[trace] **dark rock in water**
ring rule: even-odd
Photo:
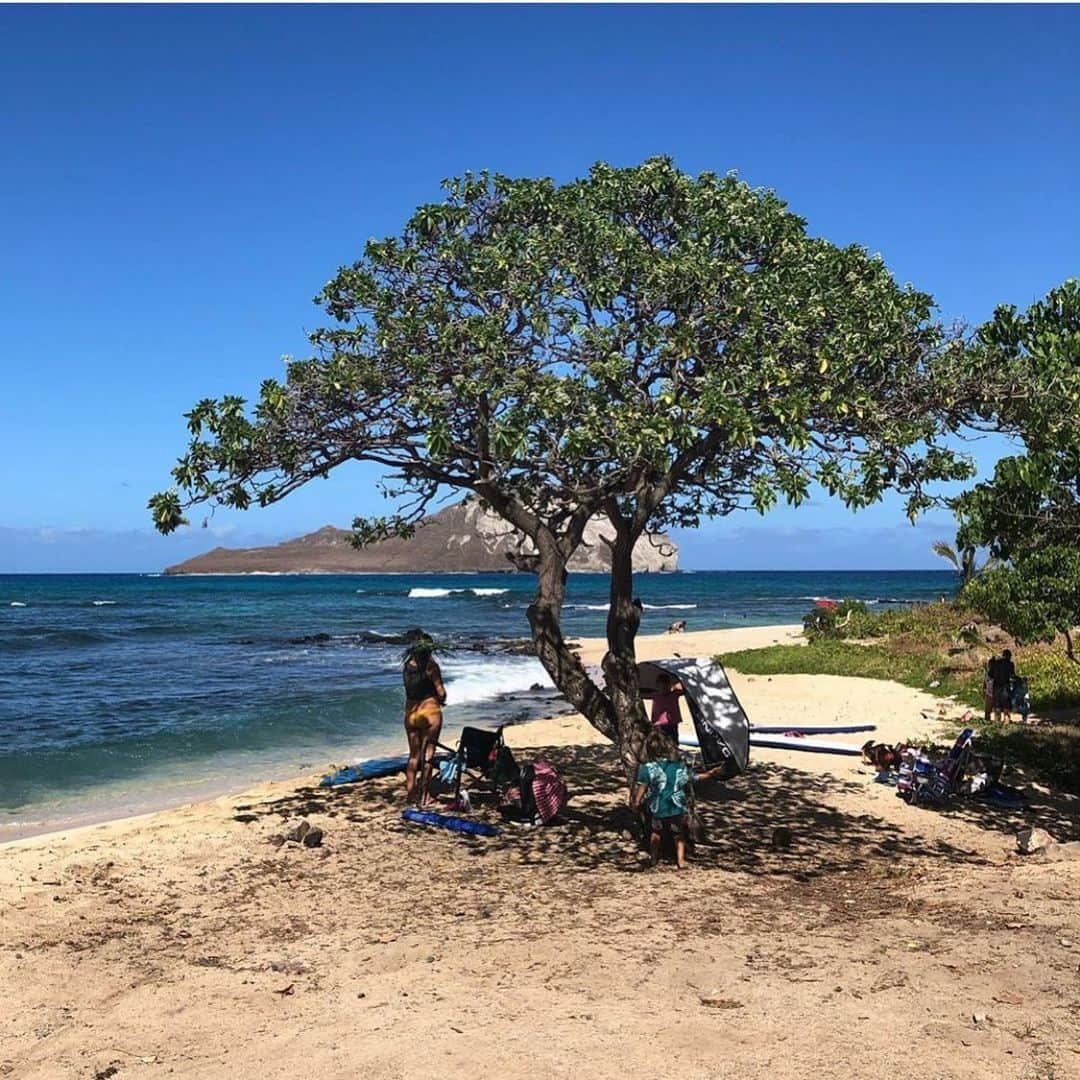
[[[525,655],[532,656],[536,655],[535,644],[531,639],[515,639],[498,643],[496,649],[507,654],[514,655]]]
[[[333,641],[355,645],[407,646],[418,641],[425,632],[418,626],[399,633],[385,633],[363,629],[348,634],[338,635],[322,632],[286,639],[289,645],[322,645]],[[476,635],[444,639],[443,652],[469,652],[485,655],[536,656],[535,643],[529,638],[492,638]],[[230,644],[251,645],[267,645],[266,641],[251,639],[233,640]],[[536,683],[531,689],[546,689],[542,684]],[[579,647],[577,642],[569,642],[570,647]]]
[[[537,682],[530,686],[530,691],[541,691],[545,689],[541,683]]]
[[[361,630],[348,638],[357,642],[390,645],[409,645],[419,640],[425,633],[420,627],[415,627],[398,634],[386,634],[373,631]]]

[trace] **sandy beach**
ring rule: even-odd
[[[507,729],[519,759],[543,756],[561,768],[573,793],[564,825],[547,829],[508,828],[491,841],[404,826],[400,777],[320,791],[309,776],[155,814],[27,839],[0,846],[0,967],[7,999],[0,1016],[0,1075],[41,1078],[498,1076],[877,1077],[899,1070],[946,1078],[1080,1076],[1080,863],[1024,861],[1013,853],[1016,828],[1037,823],[1063,841],[1080,836],[1075,803],[1031,787],[1029,812],[1006,812],[966,803],[946,813],[909,808],[854,758],[758,750],[747,773],[700,795],[708,835],[688,872],[643,869],[612,750],[580,716],[564,716]],[[809,676],[748,677],[733,673],[732,683],[754,723],[875,723],[883,741],[932,735],[939,699],[889,682]],[[797,627],[766,627],[640,638],[639,658],[701,655],[796,639]],[[272,842],[285,820],[301,814],[325,832],[319,849]],[[793,833],[791,847],[774,847],[773,831],[783,824]],[[604,643],[585,641],[582,660],[597,663]]]

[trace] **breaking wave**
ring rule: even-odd
[[[481,587],[451,588],[413,587],[409,590],[408,597],[412,599],[443,598],[466,593],[479,597],[483,597],[500,595],[510,591],[508,588],[485,588]]]

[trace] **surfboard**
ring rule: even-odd
[[[762,748],[769,748],[819,753],[855,756],[861,756],[861,749],[843,742],[823,740],[810,737],[773,734],[755,735],[751,732],[750,741],[751,746]]]
[[[329,787],[369,779],[388,776],[404,770],[408,761],[408,755],[400,755],[373,759],[346,766],[322,777],[320,781],[320,787]]]
[[[846,743],[823,740],[808,737],[794,736],[779,734],[755,735],[751,733],[749,742],[752,747],[791,750],[807,752],[855,756],[861,756],[861,749]],[[698,749],[697,738],[687,737],[679,740],[681,746]]]
[[[412,809],[407,809],[402,812],[404,821],[444,828],[454,831],[485,837],[495,837],[501,835],[501,829],[495,826],[484,823],[431,811],[424,811]]]
[[[750,726],[750,732],[751,738],[758,734],[766,735],[795,733],[803,735],[823,735],[871,732],[876,731],[876,725],[870,724],[862,725],[834,725],[812,726],[793,725],[783,726],[776,725]]]

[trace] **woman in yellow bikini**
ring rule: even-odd
[[[434,641],[426,634],[421,634],[416,642],[406,651],[403,667],[403,679],[405,691],[405,709],[404,724],[409,746],[409,759],[406,768],[406,801],[422,804],[426,801],[432,770],[432,762],[442,725],[442,708],[447,698],[439,666],[433,656]],[[417,772],[422,769],[420,789],[417,793]]]

